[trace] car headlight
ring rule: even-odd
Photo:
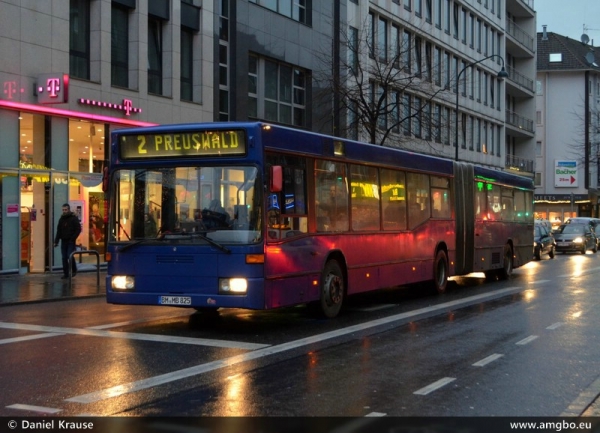
[[[219,294],[245,294],[247,291],[247,280],[244,278],[220,278],[219,281]]]
[[[111,286],[113,290],[133,290],[135,287],[135,280],[133,276],[116,275],[111,277]]]
[[[577,243],[583,243],[583,238],[579,237],[576,238],[572,240],[574,241],[572,242]]]

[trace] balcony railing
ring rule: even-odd
[[[528,119],[513,112],[506,109],[505,116],[506,114],[505,122],[508,124],[517,128],[531,133],[535,133],[534,127],[534,123],[532,119]]]
[[[515,68],[511,66],[507,66],[506,68],[510,79],[517,84],[533,92],[534,90],[534,81],[531,79],[518,72]]]
[[[532,160],[526,159],[512,155],[506,155],[505,168],[526,173],[534,173],[535,167],[535,162]]]
[[[527,49],[532,52],[534,51],[534,38],[528,33],[518,26],[513,20],[507,19],[507,23],[506,30],[508,34],[509,34],[519,42]]]

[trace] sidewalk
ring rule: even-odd
[[[70,285],[68,279],[61,279],[62,272],[48,273],[12,274],[0,275],[0,306],[12,305],[30,302],[41,302],[54,300],[105,296],[105,284],[106,270],[101,268],[99,274],[99,284],[97,284],[97,273],[95,265],[79,265],[77,275],[72,280]]]

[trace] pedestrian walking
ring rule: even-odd
[[[69,259],[71,255],[75,250],[76,246],[76,241],[81,231],[81,224],[79,219],[75,213],[71,212],[69,203],[62,204],[62,215],[59,220],[54,241],[54,247],[58,246],[60,240],[62,257],[63,273],[62,279],[65,279],[69,277]],[[72,276],[75,276],[77,271],[75,260],[71,260],[72,272]]]

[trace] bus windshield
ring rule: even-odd
[[[222,244],[245,244],[259,242],[262,238],[260,210],[261,189],[257,188],[258,170],[252,166],[180,166],[166,168],[122,169],[115,172],[111,204],[113,210],[109,228],[110,240],[114,242],[145,241],[163,241],[202,244],[212,241]]]

